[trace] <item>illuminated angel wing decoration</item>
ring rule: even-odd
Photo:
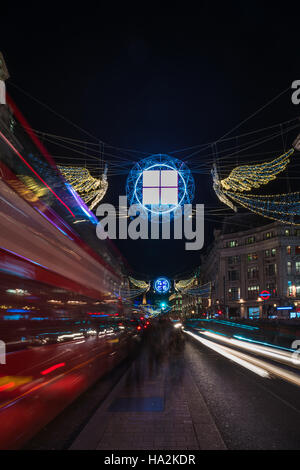
[[[193,277],[188,279],[182,280],[175,282],[175,290],[178,292],[183,292],[188,289],[192,287],[196,282],[196,279],[193,275]]]
[[[91,210],[102,200],[107,191],[108,186],[107,175],[107,165],[101,178],[100,179],[92,177],[88,169],[82,167],[78,167],[58,166],[59,170],[67,181],[72,187],[79,195],[84,202],[88,205]]]
[[[129,277],[130,282],[136,287],[139,289],[144,289],[142,290],[148,291],[150,288],[150,282],[147,282],[142,280],[138,280],[131,277]]]
[[[218,174],[216,165],[214,163],[213,168],[211,171],[213,180],[213,188],[217,196],[221,202],[225,204],[229,207],[236,212],[237,210],[236,206],[232,203],[228,197],[226,197],[226,196],[221,188],[220,183],[219,175]]]
[[[147,292],[150,288],[150,282],[143,281],[141,280],[137,280],[131,277],[129,277],[130,285],[126,288],[120,289],[120,295],[123,300],[127,300],[132,299],[141,295]]]
[[[223,189],[228,190],[241,192],[245,191],[249,191],[254,188],[258,188],[263,185],[265,185],[276,178],[276,175],[284,171],[290,160],[291,155],[295,152],[293,148],[287,152],[271,161],[260,164],[250,165],[245,165],[234,168],[231,172],[228,177],[220,181],[220,183]]]
[[[197,281],[195,277],[192,278],[175,282],[175,290],[180,293],[183,294],[187,294],[196,296],[201,297],[209,297],[211,292],[211,282],[202,285],[198,285]],[[171,296],[170,299],[171,301]]]
[[[284,171],[290,160],[291,155],[296,151],[300,151],[300,133],[293,143],[293,148],[274,160],[260,164],[239,166],[232,170],[230,174],[227,178],[220,180],[216,165],[214,165],[212,170],[213,186],[214,190],[220,201],[237,212],[237,204],[255,213],[267,218],[294,225],[300,225],[300,192],[263,196],[264,195],[244,194],[253,188],[258,188],[263,185],[276,178],[276,175]]]

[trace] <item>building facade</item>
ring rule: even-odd
[[[209,252],[202,260],[202,271],[206,281],[212,281],[211,306],[211,313],[221,313],[229,317],[255,318],[260,317],[297,317],[300,304],[300,228],[275,222],[260,226],[251,223],[251,217],[249,214],[247,223],[242,224],[243,230],[232,231],[230,220],[224,230],[215,230],[214,235],[215,239]]]

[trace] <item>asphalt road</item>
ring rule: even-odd
[[[219,431],[226,445],[229,450],[300,450],[300,387],[282,379],[273,374],[263,377],[223,356],[200,343],[195,339],[187,335],[187,339],[184,352],[184,358],[179,364],[183,371],[189,369],[205,401]],[[102,380],[82,395],[29,443],[26,449],[51,449],[68,448],[96,409],[110,392],[112,386],[122,375],[128,366],[117,368],[113,376],[109,375],[106,383]]]
[[[285,450],[300,449],[300,387],[276,378],[264,378],[244,368],[194,340],[190,337],[186,346],[185,355],[186,367],[189,367],[205,400],[225,443],[229,449],[236,450],[246,449],[259,450],[280,449]]]

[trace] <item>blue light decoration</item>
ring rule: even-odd
[[[128,176],[126,186],[126,192],[129,205],[137,204],[144,210],[141,212],[148,216],[152,214],[170,214],[170,218],[175,215],[177,209],[185,204],[191,204],[194,198],[195,190],[195,186],[194,179],[187,165],[182,161],[164,154],[156,154],[138,161],[131,170]]]
[[[156,279],[154,283],[154,288],[157,293],[162,294],[169,292],[170,288],[171,285],[169,280],[167,278],[163,277],[160,277]]]

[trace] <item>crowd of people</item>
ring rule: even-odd
[[[141,350],[135,362],[135,380],[138,382],[144,378],[149,378],[156,377],[162,366],[167,366],[169,371],[169,375],[172,381],[178,381],[182,375],[184,366],[183,367],[184,360],[185,338],[181,328],[175,327],[175,325],[169,318],[160,318],[151,322],[151,327],[144,332],[143,339],[141,345]]]

